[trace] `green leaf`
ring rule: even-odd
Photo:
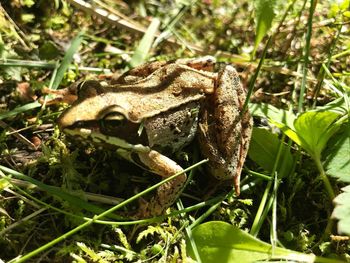
[[[263,38],[267,33],[271,27],[272,23],[273,18],[274,19],[275,15],[274,8],[276,5],[276,0],[256,0],[255,3],[256,19],[255,17],[256,23],[256,29],[255,44],[253,54],[255,54],[255,50],[256,51],[259,44]]]
[[[249,103],[249,109],[252,115],[255,116],[263,118],[267,118],[273,122],[274,123],[278,123],[283,126],[288,126],[288,127],[293,129],[294,127],[294,122],[296,118],[296,116],[292,111],[288,111],[274,107],[275,106],[265,103],[261,103],[257,104],[253,103]]]
[[[348,122],[342,127],[341,131],[334,139],[330,141],[330,146],[325,150],[326,160],[325,165],[326,173],[331,176],[337,178],[343,182],[350,182],[350,122]]]
[[[339,220],[338,223],[338,232],[342,234],[346,234],[350,236],[350,185],[343,188],[342,189],[344,192],[336,197],[334,200],[335,206],[332,216],[333,217]]]
[[[249,108],[253,116],[267,117],[271,123],[275,125],[279,128],[291,139],[310,154],[314,158],[320,159],[321,153],[330,138],[337,132],[342,122],[335,122],[340,116],[345,114],[344,106],[344,102],[339,100],[317,111],[310,111],[302,114],[297,117],[291,112],[279,109],[269,104],[249,104]]]
[[[130,62],[130,67],[135,67],[145,62],[152,45],[154,38],[160,24],[160,20],[156,18],[154,18],[148,28],[146,32],[138,46],[134,53],[134,54]]]
[[[269,244],[257,239],[245,232],[234,226],[224,222],[214,221],[205,223],[193,229],[192,236],[196,244],[202,263],[235,262],[246,263],[255,262],[259,260],[283,259],[307,262],[314,262],[315,256],[312,254],[305,254],[283,248],[275,247],[274,248]],[[193,252],[189,250],[189,255],[193,257]]]
[[[338,1],[334,1],[331,5],[331,7],[329,11],[329,17],[339,17],[339,13],[346,12],[348,10],[350,2],[349,0],[345,0],[341,1],[342,0]]]
[[[304,149],[315,159],[320,159],[321,153],[327,143],[329,139],[339,128],[341,125],[334,122],[339,118],[339,114],[334,112],[328,111],[319,112],[315,111],[310,111],[300,115],[294,123],[295,131],[299,140],[299,141],[290,136],[290,138],[300,145]]]
[[[317,111],[332,111],[342,115],[346,115],[349,111],[347,104],[345,101],[345,96],[342,96],[330,102],[325,105],[317,107]]]
[[[267,171],[271,173],[275,164],[277,156],[281,142],[279,138],[268,130],[259,128],[254,128],[248,154],[251,159],[258,164]],[[278,173],[280,178],[286,177],[291,171],[293,166],[293,157],[286,145],[282,145],[281,159],[277,168]]]

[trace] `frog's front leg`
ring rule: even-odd
[[[187,177],[185,173],[183,173],[170,181],[162,185],[158,188],[155,196],[145,205],[141,209],[137,214],[137,217],[141,217],[143,218],[151,216],[161,215],[166,209],[174,203],[181,193],[183,189]],[[132,156],[132,161],[142,167],[154,173],[159,175],[164,178],[167,178],[175,174],[183,171],[183,168],[174,161],[167,157],[154,150],[151,150],[147,152],[141,152],[137,153],[137,160]],[[130,156],[127,158],[130,159]]]

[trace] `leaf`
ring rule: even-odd
[[[296,118],[296,116],[292,111],[288,111],[274,107],[275,106],[265,103],[261,103],[257,104],[253,103],[249,103],[249,109],[251,113],[253,116],[257,116],[263,118],[267,118],[275,123],[278,123],[282,125],[287,126],[290,128],[294,128],[294,122]]]
[[[267,171],[271,173],[273,170],[281,142],[277,136],[268,130],[260,128],[254,128],[248,154],[251,159],[258,164]],[[286,145],[282,145],[281,159],[277,168],[278,173],[280,178],[286,177],[291,171],[293,166],[293,157]]]
[[[329,148],[325,150],[325,154],[327,154],[326,159],[325,165],[326,173],[331,176],[337,178],[343,182],[350,182],[350,122],[348,122],[341,128],[345,128],[331,141]]]
[[[119,240],[123,246],[127,249],[131,250],[132,248],[128,241],[128,238],[127,237],[120,228],[116,227],[113,227],[113,231],[117,234]]]
[[[345,96],[342,96],[330,102],[325,105],[317,107],[317,111],[332,111],[342,115],[346,115],[347,114],[349,110],[346,104],[345,100]]]
[[[321,153],[331,136],[336,132],[337,132],[341,124],[335,122],[339,118],[340,114],[333,111],[310,111],[302,114],[294,121],[294,125],[291,127],[285,124],[278,121],[270,120],[274,124],[279,128],[291,139],[297,144],[305,150],[315,159],[320,159]]]
[[[159,226],[148,226],[148,228],[141,232],[138,236],[136,240],[136,242],[137,244],[141,242],[141,240],[146,239],[149,235],[153,236],[157,233],[165,239],[166,239],[166,235],[163,229]]]
[[[349,0],[341,0],[339,1],[334,1],[331,5],[331,7],[329,11],[329,17],[338,17],[339,15],[340,14],[346,12],[348,10],[350,2]]]
[[[269,244],[257,239],[236,227],[227,223],[218,221],[213,221],[211,222],[205,223],[193,229],[192,236],[196,244],[202,263],[235,262],[246,263],[255,262],[258,260],[285,259],[306,262],[314,262],[315,256],[312,254],[305,254],[282,248],[277,247],[273,247]],[[193,253],[190,249],[189,255],[193,257]]]
[[[276,5],[276,0],[256,0],[255,3],[256,19],[255,17],[256,23],[256,32],[254,49],[253,54],[255,54],[255,50],[256,51],[259,44],[263,38],[267,33],[271,27],[272,23],[273,18],[274,19],[275,15],[274,8]]]
[[[294,124],[296,134],[297,134],[300,141],[295,141],[313,157],[319,159],[322,151],[326,145],[330,137],[339,129],[340,125],[335,123],[340,115],[337,113],[329,111],[318,112],[316,111],[310,111],[300,115],[296,120]],[[291,140],[294,138],[290,136]]]
[[[275,108],[274,106],[267,104],[249,104],[250,110],[253,116],[267,117],[271,123],[275,125],[279,128],[291,139],[310,154],[314,158],[320,159],[321,153],[328,141],[338,130],[343,122],[336,122],[337,119],[345,113],[342,100],[335,103],[329,104],[328,106],[316,111],[305,112],[297,117],[291,112]]]
[[[341,234],[346,234],[350,236],[350,185],[343,188],[342,189],[344,192],[336,197],[334,200],[335,206],[335,208],[333,212],[332,217],[338,219],[338,232]]]
[[[135,67],[145,62],[146,59],[151,47],[156,33],[160,24],[160,20],[154,17],[146,32],[138,46],[134,53],[134,54],[130,62],[130,67]]]

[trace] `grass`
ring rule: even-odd
[[[210,262],[211,253],[201,243],[196,227],[201,227],[204,236],[216,244],[224,243],[226,247],[217,246],[218,251],[240,255],[236,248],[238,240],[226,237],[210,235],[211,227],[217,227],[217,235],[222,229],[219,224],[206,225],[205,222],[221,221],[229,223],[228,231],[244,236],[244,249],[251,257],[241,256],[248,262],[270,258],[274,249],[282,251],[281,258],[290,256],[283,248],[294,251],[297,256],[294,260],[311,259],[317,262],[340,262],[350,260],[349,229],[333,220],[333,209],[340,209],[339,198],[350,199],[341,189],[350,182],[349,162],[338,156],[346,156],[347,130],[349,119],[348,37],[346,31],[348,20],[348,0],[338,4],[315,1],[293,1],[287,4],[267,1],[254,5],[248,1],[134,2],[129,4],[106,0],[94,3],[121,19],[104,18],[91,6],[83,7],[75,1],[58,0],[47,3],[36,1],[11,1],[1,4],[0,25],[0,127],[0,199],[0,259],[7,262],[187,262]],[[196,141],[172,157],[187,171],[193,168],[181,198],[162,216],[134,221],[126,216],[137,209],[140,196],[146,199],[152,196],[152,191],[165,181],[117,157],[112,150],[95,148],[92,144],[84,146],[61,133],[55,125],[56,120],[67,104],[44,105],[52,95],[46,96],[42,88],[63,89],[85,79],[98,79],[108,81],[112,72],[117,74],[148,61],[198,56],[213,55],[221,62],[230,63],[236,67],[251,99],[243,105],[253,114],[255,129],[242,177],[240,197],[235,196],[231,185],[220,184],[207,174]],[[261,252],[260,257],[254,258],[255,247],[262,240],[269,252]],[[349,222],[347,214],[337,213],[336,219],[344,226]],[[224,261],[231,262],[233,257],[227,256]]]

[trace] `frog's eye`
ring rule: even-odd
[[[127,120],[125,116],[122,113],[118,112],[111,112],[107,114],[101,119],[101,126],[106,129],[112,129],[126,124]]]
[[[93,97],[99,94],[103,93],[103,88],[100,83],[99,81],[93,80],[88,80],[80,82],[77,86],[77,93],[79,98],[86,98]]]
[[[104,116],[104,120],[113,121],[122,121],[126,119],[124,115],[122,113],[118,112],[111,112],[109,113]]]

